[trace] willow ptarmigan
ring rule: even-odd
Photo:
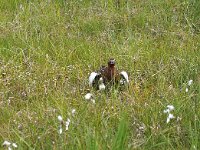
[[[109,85],[125,85],[129,83],[128,76],[127,72],[123,71],[119,72],[115,66],[115,59],[110,59],[108,62],[108,66],[101,66],[101,67],[98,71],[94,72],[91,73],[89,77],[89,86],[93,87],[98,90],[103,90]]]

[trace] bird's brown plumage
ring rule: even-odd
[[[114,59],[110,59],[108,62],[108,66],[107,67],[103,66],[100,68],[100,72],[103,78],[105,84],[110,83],[114,83],[118,82],[119,78],[120,78],[119,75],[118,71],[115,66],[115,61]]]

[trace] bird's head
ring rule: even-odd
[[[115,59],[111,58],[108,62],[108,66],[110,67],[114,67],[115,65]]]

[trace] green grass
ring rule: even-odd
[[[75,1],[27,1],[9,0],[0,2],[0,115],[0,143],[6,140],[16,142],[19,149],[200,149],[200,123],[199,119],[200,115],[200,36],[200,4],[198,0],[181,0],[173,1],[153,0],[127,1],[119,0],[99,1],[95,0]],[[88,88],[88,77],[89,73],[99,68],[101,64],[106,64],[109,57],[114,57],[120,70],[126,70],[130,75],[130,86],[122,92],[111,91],[109,94],[101,93],[91,90],[95,97],[96,104],[83,100]],[[68,131],[58,134],[59,127],[58,114],[65,120],[69,117],[71,121]],[[168,104],[173,104],[176,109],[172,112],[176,118],[166,124],[167,114],[162,113]],[[187,84],[191,78],[193,83],[189,88]],[[72,109],[76,109],[74,116],[70,113]],[[185,92],[187,86],[189,91]]]

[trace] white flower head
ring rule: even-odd
[[[2,145],[5,146],[10,146],[12,144],[8,141],[4,141]]]
[[[177,122],[182,120],[182,118],[178,116],[177,118]]]
[[[70,121],[69,117],[66,122],[66,131],[69,129]]]
[[[103,84],[103,79],[102,76],[99,80],[99,90],[102,91],[100,90],[105,90],[105,87],[106,89],[104,82]]]
[[[16,143],[12,143],[12,145],[15,149],[16,148],[18,147]]]
[[[175,118],[174,115],[169,113],[168,117],[167,118],[167,123],[169,123],[171,119]]]
[[[186,91],[186,94],[189,90],[187,87],[185,91]]]
[[[61,123],[63,121],[62,116],[59,115],[58,118],[58,119]]]
[[[189,80],[188,83],[188,87],[189,85],[190,87],[193,82],[193,80]]]
[[[170,111],[174,110],[174,106],[172,105],[167,105],[167,107],[169,110]]]
[[[162,112],[166,113],[169,113],[170,111],[171,110],[167,109]]]
[[[93,99],[91,99],[92,103],[95,104],[95,100]]]
[[[62,125],[60,125],[59,128],[59,134],[62,134],[63,128],[62,130]]]
[[[102,83],[99,85],[99,89],[100,91],[105,90],[105,86],[104,83]]]
[[[72,115],[74,115],[76,111],[75,109],[72,109]]]
[[[94,96],[90,93],[88,93],[84,96],[85,100],[89,100]]]
[[[167,109],[166,109],[162,112],[167,113],[169,114],[173,109],[174,111],[174,106],[172,105],[167,105]]]
[[[71,123],[69,122],[71,122],[69,118],[68,117],[67,122]]]
[[[12,150],[11,146],[12,147],[17,148],[18,147],[16,143],[12,143],[8,141],[4,141],[2,145],[8,147],[8,150]]]

